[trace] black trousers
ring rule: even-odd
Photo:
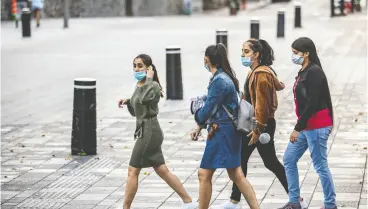
[[[266,131],[271,137],[270,142],[266,144],[262,144],[259,142],[251,146],[247,146],[250,140],[251,139],[244,134],[242,138],[241,165],[244,175],[247,176],[247,166],[250,156],[256,147],[264,163],[265,167],[274,173],[285,189],[286,193],[288,193],[288,188],[286,176],[284,167],[277,158],[274,143],[274,136],[276,127],[276,123],[275,119],[269,119],[267,125]],[[236,201],[240,201],[241,193],[238,187],[233,183],[231,199]]]

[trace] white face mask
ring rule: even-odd
[[[302,65],[304,61],[304,57],[296,54],[292,54],[292,62],[295,64]]]

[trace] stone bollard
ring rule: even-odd
[[[27,37],[31,37],[31,12],[29,8],[23,8],[22,11],[21,19],[22,23],[22,36],[23,38]]]
[[[224,44],[227,50],[228,50],[228,31],[225,29],[219,29],[217,30],[216,31],[216,44],[220,43]]]
[[[295,2],[295,11],[294,26],[296,28],[300,28],[302,27],[301,20],[301,3],[299,2]]]
[[[86,78],[79,78],[74,80],[74,92],[73,113],[72,130],[71,147],[71,151],[72,155],[93,155],[97,154],[97,137],[96,130],[97,126],[96,115],[96,79]]]
[[[166,85],[167,99],[176,100],[182,100],[183,98],[183,86],[182,82],[181,63],[181,50],[179,46],[170,46],[166,48]]]
[[[287,11],[283,8],[278,11],[277,26],[277,38],[284,38],[285,36],[285,11]]]
[[[258,18],[253,17],[251,20],[250,27],[250,37],[255,39],[259,39],[260,35],[260,22]]]

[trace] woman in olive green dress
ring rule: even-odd
[[[198,205],[196,201],[192,202],[192,199],[185,190],[179,179],[169,171],[165,163],[161,147],[164,137],[157,118],[157,115],[159,111],[158,104],[160,97],[163,97],[160,83],[157,75],[157,71],[155,67],[152,63],[152,60],[149,55],[141,54],[134,59],[134,72],[137,83],[136,89],[130,99],[120,99],[118,105],[121,109],[125,104],[132,116],[136,117],[136,129],[134,135],[136,142],[130,160],[123,209],[130,209],[133,200],[138,188],[138,177],[142,168],[153,167],[155,171],[183,200],[182,209],[195,209]]]

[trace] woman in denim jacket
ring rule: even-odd
[[[208,87],[208,95],[203,97],[204,103],[203,107],[195,112],[195,120],[198,125],[196,129],[192,134],[196,135],[202,127],[208,126],[207,130],[209,134],[198,174],[199,182],[199,209],[207,209],[209,205],[212,193],[212,176],[217,168],[226,168],[230,179],[237,185],[247,201],[251,209],[258,209],[259,207],[253,188],[244,176],[240,167],[241,137],[234,124],[224,109],[223,105],[237,117],[238,101],[239,83],[233,71],[227,58],[226,47],[222,44],[208,46],[205,52],[204,64],[206,69],[211,72],[213,76]]]

